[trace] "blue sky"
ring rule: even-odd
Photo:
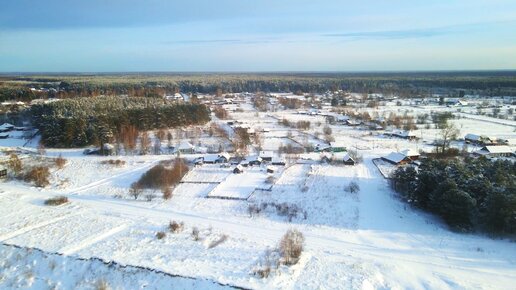
[[[102,72],[125,71],[351,71],[516,69],[516,0],[467,1],[441,0],[426,1],[402,0],[385,1],[305,0],[203,0],[181,1],[149,0],[143,1],[123,0],[50,0],[42,1],[15,0],[2,2],[0,10],[0,72]]]

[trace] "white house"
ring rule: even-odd
[[[493,157],[509,157],[514,156],[514,152],[509,146],[503,145],[499,145],[501,146],[485,146],[483,147],[479,150],[474,152],[473,154],[478,156]]]

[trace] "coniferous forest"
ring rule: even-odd
[[[426,158],[417,170],[412,167],[400,167],[392,176],[393,186],[407,202],[436,214],[443,218],[452,227],[461,231],[478,230],[495,233],[516,234],[516,162],[500,160],[494,161],[483,158],[474,158],[442,160]]]
[[[43,144],[52,147],[76,147],[94,144],[102,144],[110,141],[116,134],[120,134],[128,125],[139,130],[149,130],[163,128],[171,128],[205,123],[210,120],[208,108],[204,105],[189,103],[178,103],[156,98],[120,97],[95,97],[93,98],[74,98],[43,104],[34,105],[30,109],[33,125],[40,130]]]

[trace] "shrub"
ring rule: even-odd
[[[199,231],[197,227],[193,227],[192,230],[191,235],[194,241],[196,241],[200,240]]]
[[[122,160],[117,160],[119,159],[113,160],[115,159],[111,159],[109,160],[105,160],[101,162],[101,164],[106,165],[113,165],[119,167],[120,167],[126,164],[126,161]]]
[[[142,194],[143,190],[143,189],[139,184],[138,182],[133,182],[135,183],[132,183],[130,188],[129,193],[135,200]]]
[[[98,290],[106,290],[110,289],[109,285],[108,284],[105,280],[101,279],[102,280],[98,280],[95,286],[95,289]]]
[[[175,221],[171,221],[169,224],[169,231],[173,233],[178,233],[182,231],[184,227],[184,223],[182,222],[179,223]]]
[[[209,249],[213,248],[223,243],[223,242],[227,240],[228,236],[227,235],[223,235],[218,238],[219,239],[214,240],[209,243],[208,248]]]
[[[160,240],[166,237],[166,233],[162,231],[160,231],[156,233],[156,238]]]
[[[271,269],[270,265],[267,265],[263,267],[258,269],[254,270],[254,274],[259,277],[263,279],[264,278],[268,278],[269,274],[270,276]]]
[[[162,189],[163,197],[163,199],[167,200],[171,198],[172,196],[172,191],[170,187],[166,187]]]
[[[45,201],[44,203],[45,205],[56,206],[66,203],[69,201],[67,197],[63,196],[58,196],[56,197],[50,198],[46,200]]]
[[[22,162],[19,158],[17,154],[13,153],[11,153],[7,165],[9,169],[13,172],[15,176],[18,176],[21,172],[23,168]]]
[[[157,195],[153,192],[146,194],[145,197],[148,202],[151,202],[156,196]]]
[[[356,193],[361,190],[357,182],[353,181],[352,181],[343,189],[347,192],[352,193]]]
[[[63,158],[61,154],[55,159],[55,165],[60,169],[62,169],[65,165],[67,161],[65,158]]]
[[[303,234],[297,230],[291,229],[286,232],[282,239],[280,243],[280,250],[282,258],[282,262],[286,265],[293,265],[297,263],[301,255],[303,250],[304,238]]]
[[[50,175],[49,168],[45,166],[37,166],[32,168],[25,174],[24,179],[24,180],[28,182],[32,182],[38,187],[43,187],[47,186],[50,183],[48,179]]]
[[[179,183],[183,176],[187,173],[189,169],[187,165],[183,159],[178,158],[174,160],[171,170],[163,165],[164,164],[159,164],[153,167],[141,176],[137,183],[143,188],[153,188],[157,189],[160,188],[169,187],[178,183]]]

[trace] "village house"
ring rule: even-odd
[[[0,133],[8,132],[13,130],[15,127],[14,125],[7,123],[3,123],[5,124],[0,125]]]
[[[346,147],[344,143],[340,142],[330,142],[331,151],[334,152],[342,152],[346,151]]]
[[[356,162],[355,161],[349,154],[350,153],[345,153],[341,158],[342,162],[343,160],[344,165],[355,165]]]
[[[274,156],[274,155],[273,151],[260,151],[259,156],[263,161],[271,162]]]
[[[485,146],[483,147],[479,150],[474,152],[473,155],[475,156],[496,157],[513,157],[515,154],[513,150],[508,146],[504,145],[499,145],[501,146]]]
[[[467,144],[484,145],[488,145],[493,143],[493,140],[490,138],[486,136],[484,136],[468,133],[464,138],[464,139]]]
[[[399,152],[404,155],[410,159],[411,161],[415,161],[419,159],[420,155],[418,152],[412,149],[406,149]]]
[[[384,160],[392,164],[397,165],[401,165],[410,163],[412,161],[410,158],[403,154],[399,152],[391,152],[390,154],[384,157],[382,157],[382,160]]]
[[[7,168],[2,165],[0,165],[0,178],[5,178],[7,175]]]
[[[317,144],[315,148],[315,152],[330,152],[331,150],[331,146],[327,144]]]
[[[286,163],[285,159],[281,157],[276,156],[274,157],[273,158],[271,162],[272,165],[281,166],[285,166],[286,164]]]
[[[193,154],[195,151],[195,146],[190,143],[187,141],[181,141],[178,146],[177,145],[176,151],[183,154]]]
[[[402,130],[395,130],[391,132],[385,132],[384,135],[394,137],[411,140],[413,140],[417,139],[417,138],[414,132],[410,131]]]
[[[236,166],[233,171],[234,174],[239,174],[243,173],[244,169],[242,165],[240,165],[240,164]]]

